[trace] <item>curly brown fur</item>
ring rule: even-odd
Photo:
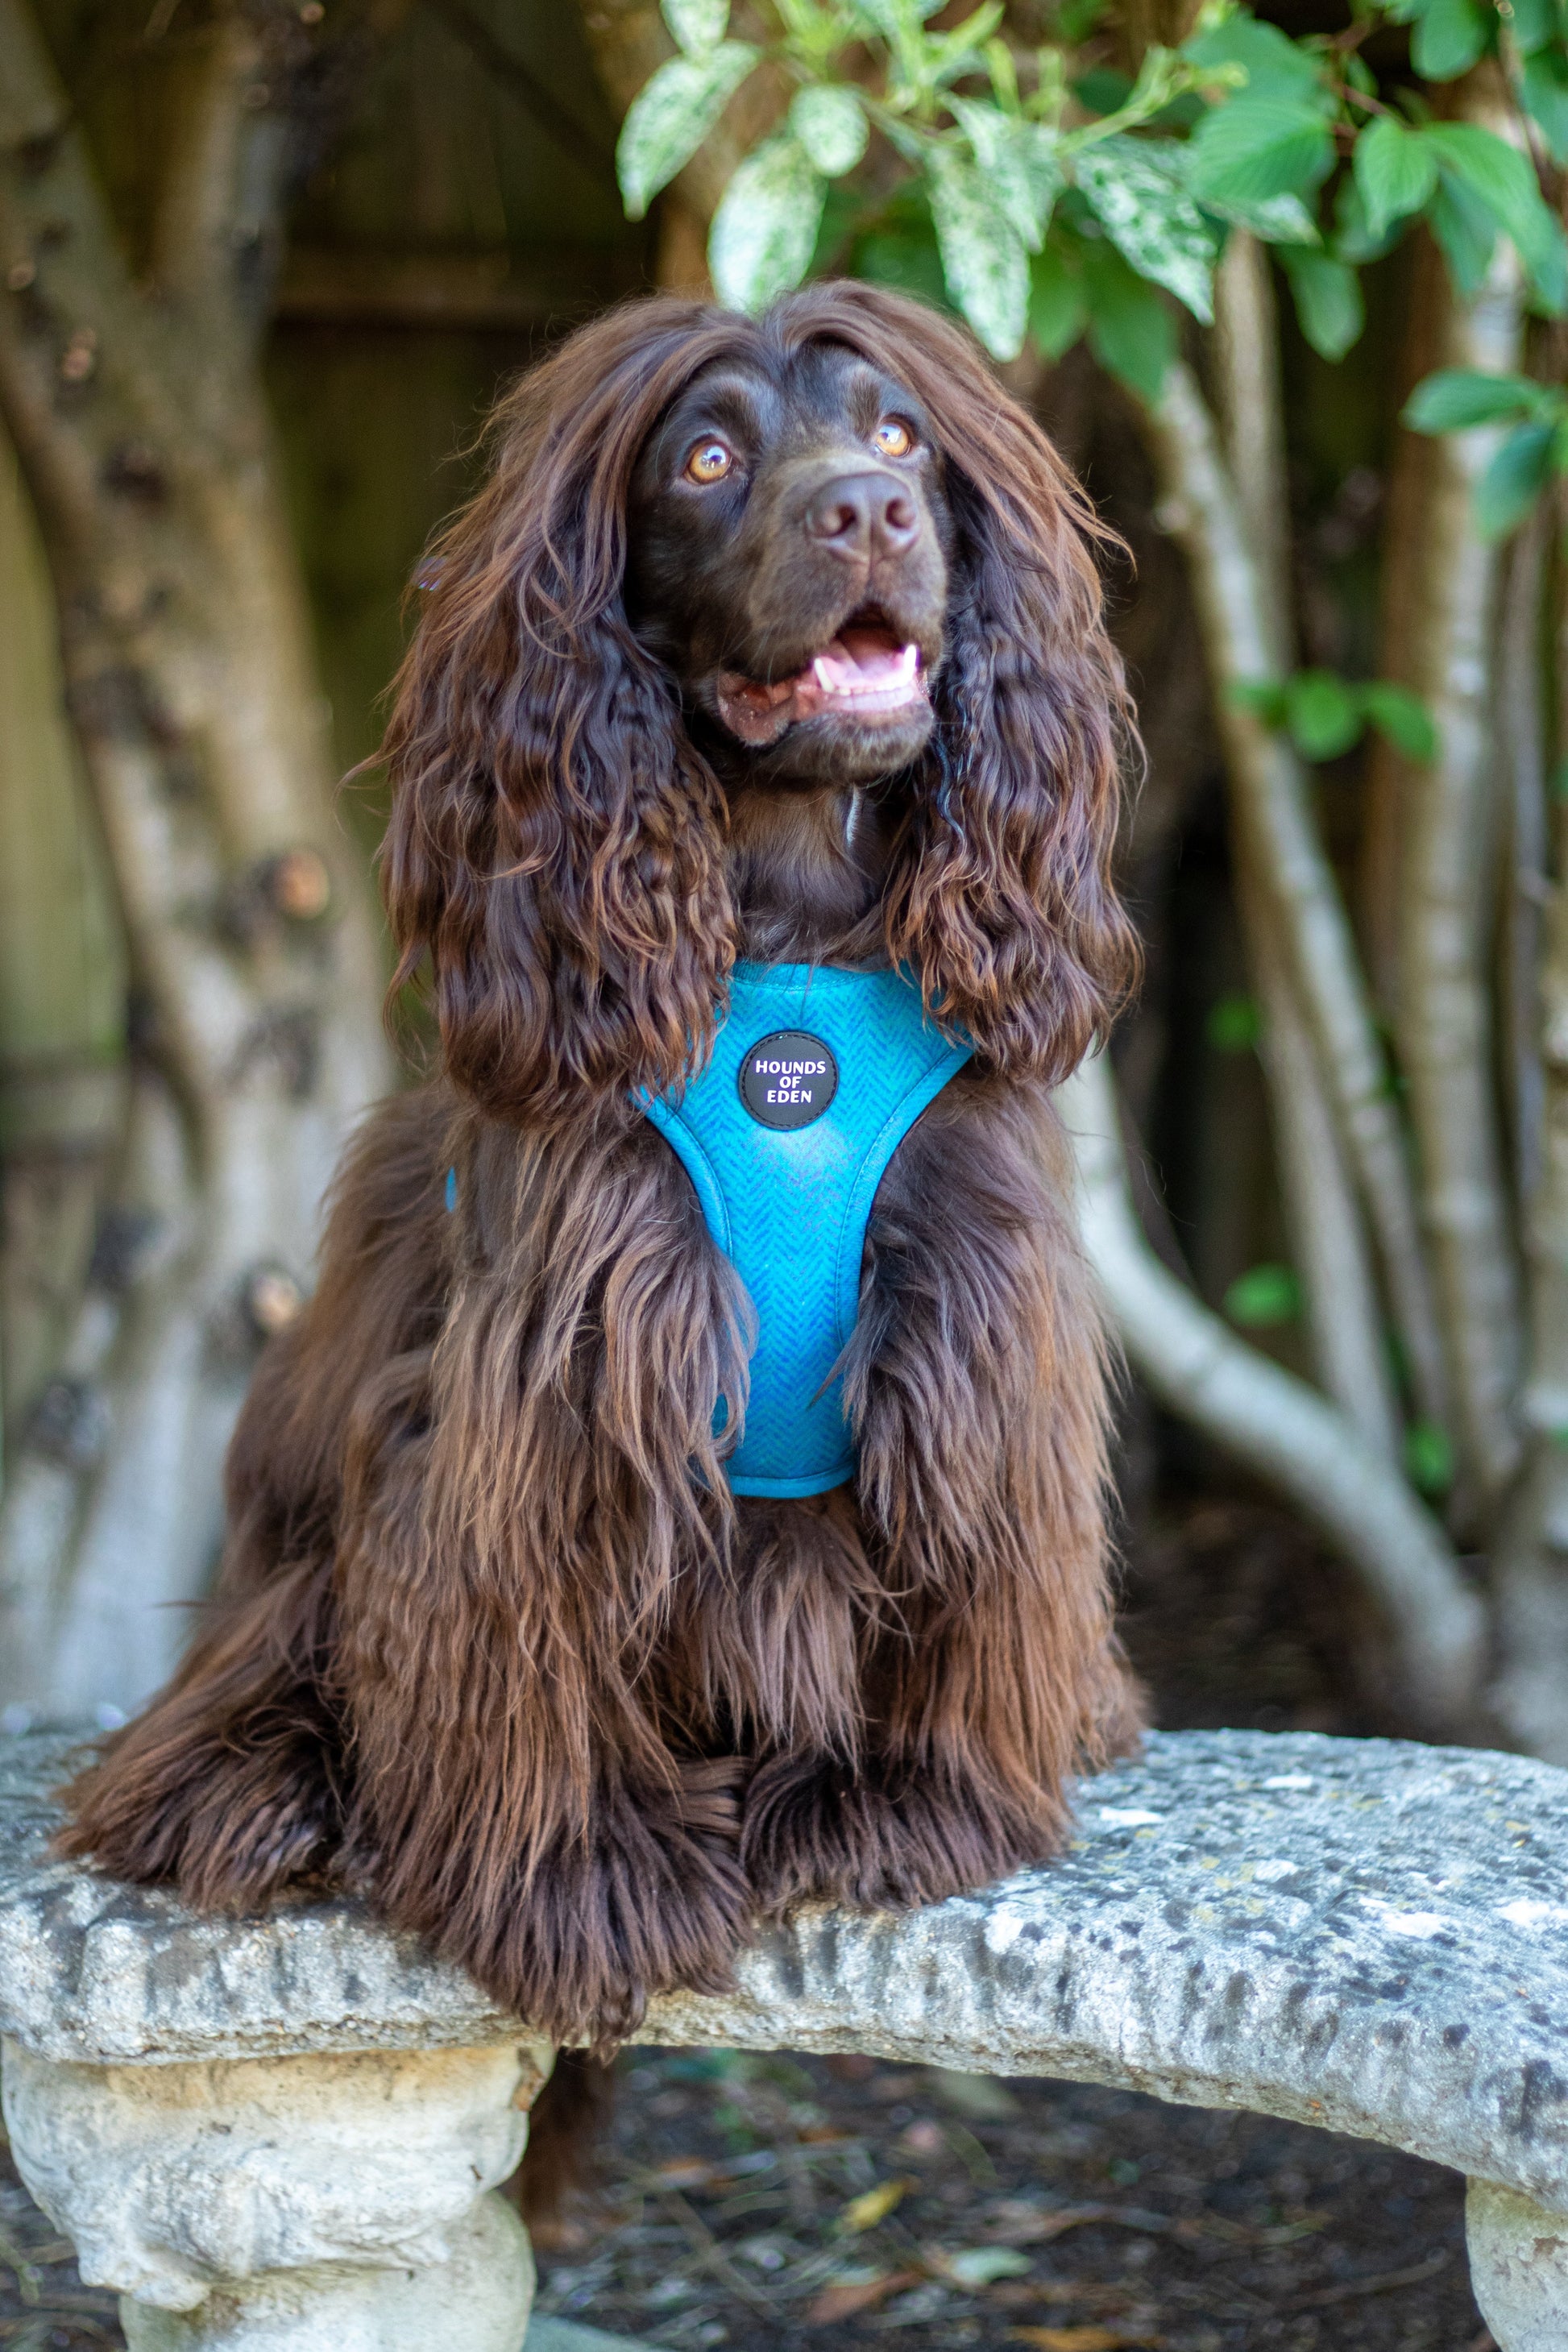
[[[429,962],[445,1076],[367,1122],[340,1175],[314,1299],[263,1360],[229,1458],[229,1542],[218,1594],[176,1679],[76,1786],[63,1846],[129,1879],[171,1881],[202,1906],[261,1905],[296,1885],[358,1887],[552,2033],[610,2045],[664,1987],[720,1987],[753,1919],[819,1892],[863,1905],[926,1902],[1049,1855],[1063,1837],[1072,1778],[1135,1738],[1138,1707],[1112,1635],[1105,1525],[1105,1346],[1068,1213],[1068,1161],[1047,1092],[1104,1031],[1133,959],[1109,877],[1126,701],[1101,619],[1092,513],[1038,432],[952,325],[889,293],[832,285],[787,299],[758,323],[671,300],[634,305],[585,329],[500,404],[490,483],[439,541],[385,748],[395,788],[384,877],[403,981]],[[711,1043],[734,955],[911,966],[934,1013],[977,1049],[900,1146],[875,1201],[846,1377],[858,1481],[806,1502],[731,1499],[713,1425],[744,1421],[752,1312],[677,1160],[632,1096],[673,1085]],[[921,646],[931,695],[888,728],[828,717],[742,740],[730,723],[735,680],[787,678],[839,627],[900,633]],[[747,453],[749,495],[693,499],[680,438],[712,415]],[[896,400],[917,433],[908,470],[864,452],[867,418]]]

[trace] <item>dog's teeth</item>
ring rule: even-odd
[[[899,658],[899,674],[901,680],[912,680],[918,671],[919,653],[917,646],[911,642],[903,647]]]

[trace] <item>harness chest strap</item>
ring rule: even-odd
[[[759,1323],[744,1432],[727,1465],[733,1492],[794,1497],[825,1491],[854,1477],[856,1460],[835,1366],[856,1324],[866,1228],[877,1188],[900,1139],[973,1051],[942,1036],[925,1015],[919,989],[900,972],[740,963],[731,975],[729,1009],[707,1067],[679,1096],[637,1098],[689,1171],[712,1239],[738,1268]]]

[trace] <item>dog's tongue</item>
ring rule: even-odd
[[[912,685],[918,667],[918,650],[913,642],[898,646],[885,631],[850,628],[846,630],[812,660],[811,670],[822,690],[835,696],[888,692]]]
[[[750,678],[739,672],[721,673],[717,682],[720,717],[730,730],[744,742],[759,745],[773,742],[790,724],[827,712],[847,715],[867,728],[892,720],[925,696],[919,647],[912,642],[901,644],[885,625],[847,625],[801,669],[787,677],[770,681]]]

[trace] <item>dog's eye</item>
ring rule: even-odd
[[[909,426],[897,419],[888,418],[879,424],[873,437],[875,445],[883,455],[893,457],[900,457],[909,454],[914,446],[914,436]]]
[[[700,484],[708,484],[722,478],[731,470],[733,461],[731,451],[719,440],[709,440],[699,445],[688,458],[684,471],[688,478]]]

